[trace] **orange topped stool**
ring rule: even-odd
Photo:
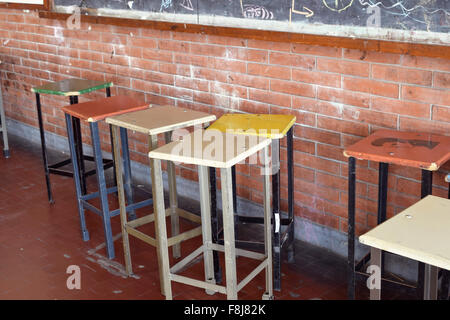
[[[147,109],[149,105],[126,96],[115,96],[98,100],[67,106],[61,109],[65,112],[67,130],[72,161],[74,169],[74,176],[78,205],[82,235],[84,241],[89,241],[89,235],[86,225],[84,214],[86,208],[102,217],[108,258],[112,259],[115,257],[110,218],[120,214],[120,209],[110,210],[108,203],[108,193],[117,192],[117,187],[107,188],[105,178],[99,133],[98,122],[103,120],[107,117],[140,110]],[[89,123],[91,134],[93,149],[93,155],[96,166],[98,186],[98,192],[87,194],[83,194],[81,187],[81,176],[78,170],[78,162],[73,129],[72,125],[73,117]],[[128,203],[126,210],[129,214],[131,219],[135,218],[134,210],[152,204],[152,199],[148,199],[137,203],[133,203],[133,197],[131,187],[131,171],[129,154],[128,149],[128,142],[126,129],[122,128],[120,132],[122,143],[126,145],[123,152],[122,157],[124,165],[124,174],[126,183],[125,187],[127,191]],[[101,205],[100,209],[88,202],[88,201],[98,197],[100,198]]]
[[[367,255],[357,266],[355,262],[355,207],[356,159],[375,161],[379,162],[378,216],[378,225],[386,220],[387,193],[388,183],[388,164],[393,164],[421,169],[422,173],[421,192],[421,199],[432,193],[432,172],[437,170],[450,159],[450,137],[426,133],[404,132],[392,130],[380,130],[345,149],[344,155],[349,158],[348,173],[348,298],[355,299],[355,283],[356,273],[368,275],[359,271],[369,259]],[[418,286],[419,294],[423,294],[424,265],[419,263],[419,271]]]

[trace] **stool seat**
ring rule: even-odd
[[[183,137],[182,141],[175,141],[160,147],[148,153],[150,158],[173,161],[197,165],[219,168],[229,168],[247,158],[270,144],[271,140],[263,137],[252,138],[249,136],[232,134],[216,131],[213,135],[210,130],[197,130],[192,133]],[[215,152],[211,152],[214,147],[218,145],[218,140],[222,142]]]
[[[447,227],[450,226],[450,200],[435,196],[429,195],[390,219],[379,225],[363,235],[359,237],[360,243],[386,251],[442,268],[450,270],[450,234]]]
[[[295,123],[297,117],[290,115],[257,114],[224,114],[207,129],[213,129],[225,132],[237,134],[257,135],[272,139],[280,139],[284,137],[288,131]]]
[[[391,130],[380,130],[348,147],[344,152],[345,157],[354,157],[358,159],[370,160],[380,162],[395,164],[424,169],[430,171],[434,171],[438,170],[440,166],[450,159],[450,137],[439,135],[426,133],[406,132]]]
[[[150,106],[150,108],[107,118],[106,121],[107,123],[139,132],[150,135],[154,135],[170,131],[177,130],[175,129],[201,124],[215,120],[216,116],[202,112],[170,106]]]
[[[47,83],[41,86],[32,88],[31,91],[35,93],[45,94],[49,94],[65,96],[76,96],[87,93],[93,91],[106,88],[114,86],[112,82],[108,82],[92,80],[80,79],[65,79],[60,81]]]
[[[72,116],[88,122],[99,122],[107,117],[121,114],[133,111],[143,110],[148,108],[149,104],[141,101],[139,101],[127,96],[114,96],[97,100],[66,106],[61,109]]]

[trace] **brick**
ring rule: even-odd
[[[317,127],[320,128],[329,130],[337,132],[341,132],[359,136],[364,136],[362,137],[368,136],[369,132],[368,125],[366,124],[356,122],[331,118],[322,116],[318,116],[317,121]]]
[[[340,89],[331,88],[323,87],[317,87],[317,98],[321,100],[325,100],[330,101],[336,103],[341,103],[355,106],[368,108],[370,104],[370,96],[365,93],[353,92]]]
[[[270,107],[269,105],[265,103],[261,103],[253,101],[247,100],[240,100],[238,104],[238,109],[241,111],[248,113],[260,113],[265,114],[270,113]]]
[[[371,109],[383,112],[395,113],[421,118],[430,118],[430,105],[428,104],[412,102],[393,99],[381,97],[371,96]]]
[[[341,75],[339,74],[324,72],[319,72],[310,70],[292,69],[292,80],[325,86],[335,87],[337,88],[341,87]]]
[[[253,48],[269,50],[274,51],[282,51],[289,52],[291,48],[290,44],[289,43],[277,42],[266,41],[249,39],[248,41],[247,39],[247,45],[249,48]]]
[[[188,77],[176,76],[175,79],[175,86],[180,87],[191,89],[199,91],[203,91],[208,92],[209,90],[209,82],[205,80],[203,80],[193,79]]]
[[[288,68],[284,67],[267,65],[263,64],[249,63],[247,67],[247,70],[248,74],[252,75],[256,75],[260,76],[280,79],[289,80],[291,79],[291,70]]]
[[[442,90],[426,88],[421,87],[409,86],[403,86],[401,92],[403,100],[404,99],[435,104],[442,105],[450,105],[450,91],[446,90]]]
[[[368,63],[362,63],[358,62],[348,61],[333,59],[321,58],[317,58],[317,69],[320,71],[325,71],[329,72],[346,74],[356,76],[367,77],[369,76],[370,66]]]
[[[366,109],[362,108],[357,108],[345,107],[343,114],[343,119],[348,120],[359,121],[363,123],[373,124],[382,127],[395,129],[397,128],[398,116],[397,114],[390,114]]]
[[[433,75],[433,87],[437,88],[450,89],[450,73],[438,72],[434,72]]]
[[[192,43],[190,45],[190,52],[194,54],[211,56],[220,57],[226,57],[227,53],[227,49],[223,46],[211,45]]]
[[[276,80],[272,79],[270,82],[270,90],[273,91],[285,93],[293,95],[304,96],[314,98],[315,96],[315,90],[314,86],[308,84],[304,84],[298,83],[292,81],[288,81]]]
[[[339,146],[341,142],[340,135],[339,133],[329,131],[310,127],[302,126],[304,125],[298,125],[300,126],[295,126],[294,130],[294,134],[296,137],[300,137],[315,141]]]
[[[269,63],[275,65],[281,65],[288,66],[294,68],[300,68],[310,70],[314,69],[315,65],[315,59],[311,57],[294,54],[285,53],[279,52],[269,52]]]
[[[301,97],[292,97],[292,107],[296,109],[302,110],[314,113],[326,115],[339,118],[343,116],[342,115],[343,105],[339,103],[329,102],[308,98]]]
[[[399,94],[399,85],[397,84],[389,83],[385,82],[366,79],[343,77],[343,89],[362,92],[388,97],[394,98],[398,98]]]
[[[430,70],[443,71],[450,72],[450,64],[448,63],[448,59],[440,58],[434,58],[417,56],[403,55],[401,61],[401,65],[410,67],[426,69]]]
[[[432,120],[440,121],[444,121],[445,122],[450,123],[450,106],[445,107],[439,106],[432,106]]]
[[[431,86],[432,80],[432,72],[427,70],[414,69],[394,67],[395,66],[377,65],[373,64],[372,67],[372,78],[398,82],[414,84],[426,86]]]
[[[320,143],[318,143],[316,147],[316,153],[317,155],[325,158],[332,159],[343,162],[347,162],[349,160],[343,154],[344,148],[342,148],[338,146],[333,146],[327,145]]]
[[[450,132],[450,122],[445,122],[429,121],[403,117],[400,116],[400,130],[409,131],[419,131],[439,134],[446,135]]]
[[[213,58],[209,58],[208,61],[208,67],[213,68],[219,70],[231,71],[241,73],[245,73],[247,69],[246,63],[241,61],[226,59]]]
[[[297,151],[294,155],[294,159],[295,163],[307,167],[314,169],[331,173],[335,174],[339,174],[340,167],[338,163],[336,162],[320,158],[313,155],[309,155],[304,153],[297,153]]]
[[[381,52],[371,51],[367,51],[352,49],[343,49],[343,55],[345,59],[349,59],[362,61],[369,62],[389,64],[399,64],[401,60],[401,55],[397,54]]]
[[[291,98],[290,96],[285,94],[277,93],[261,90],[249,88],[248,93],[249,99],[257,101],[271,104],[286,107],[290,107],[291,105]]]
[[[270,83],[269,79],[256,76],[234,73],[229,73],[227,79],[228,77],[228,83],[248,87],[260,89],[267,90],[269,89]]]
[[[340,58],[342,55],[342,48],[331,47],[312,45],[301,44],[293,43],[291,46],[291,50],[293,53],[297,53],[310,55],[317,56],[325,56],[329,57]]]

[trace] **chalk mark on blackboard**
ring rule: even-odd
[[[291,25],[292,19],[292,13],[303,15],[308,18],[314,15],[314,11],[304,6],[303,5],[303,10],[306,10],[304,11],[296,10],[295,7],[295,0],[292,0],[292,3],[289,14],[289,22]]]
[[[194,10],[191,0],[183,0],[181,4],[180,5],[186,9],[192,11]]]
[[[258,5],[243,5],[243,15],[245,18],[254,19],[270,20],[274,18],[273,12],[262,6]]]
[[[163,12],[163,10],[168,8],[172,6],[172,0],[161,0],[161,3],[160,12]]]
[[[354,0],[322,0],[322,1],[326,8],[327,8],[332,11],[339,12],[341,12],[347,10],[353,4]]]

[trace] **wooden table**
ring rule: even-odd
[[[356,180],[356,159],[369,160],[379,162],[378,218],[378,224],[383,222],[386,218],[388,179],[388,165],[393,164],[421,169],[422,174],[421,193],[422,198],[432,193],[432,172],[437,170],[450,159],[450,137],[426,133],[414,132],[403,132],[391,130],[379,130],[345,149],[344,154],[348,159],[348,238],[348,297],[353,300],[355,296],[355,283],[356,269],[360,269],[355,263],[355,208],[356,194],[355,190]],[[424,266],[420,263],[418,285],[419,293],[421,293],[424,274]],[[359,265],[368,260],[367,255]]]
[[[129,275],[133,274],[129,242],[129,234],[153,246],[157,247],[158,243],[156,239],[140,231],[137,228],[154,221],[154,214],[150,214],[131,221],[127,221],[125,206],[125,202],[124,185],[121,173],[124,165],[120,158],[120,149],[124,152],[128,152],[128,145],[124,139],[119,139],[119,132],[130,130],[142,133],[149,136],[149,152],[158,147],[158,134],[165,134],[166,143],[171,142],[172,132],[177,129],[206,124],[217,119],[214,115],[198,111],[168,106],[154,106],[147,109],[106,118],[106,122],[112,126],[113,136],[113,148],[116,160],[116,166],[117,180],[119,195],[120,213],[126,270]],[[176,259],[180,257],[180,242],[181,242],[201,234],[201,228],[199,227],[183,234],[179,234],[179,216],[198,223],[201,221],[199,217],[178,207],[176,184],[175,164],[169,160],[167,165],[168,175],[169,194],[170,208],[165,212],[171,216],[172,236],[169,240],[171,246],[173,246],[173,255]],[[164,289],[163,279],[161,276],[161,289]]]
[[[437,285],[438,267],[450,271],[450,235],[449,231],[450,221],[450,200],[430,195],[429,195],[405,210],[371,230],[358,238],[360,242],[371,247],[371,264],[381,269],[381,250],[386,251],[412,259],[419,261],[425,264],[425,279],[424,298],[428,300],[437,298]],[[370,290],[370,299],[381,299],[381,281],[377,286],[373,286]]]
[[[262,299],[273,299],[272,275],[271,214],[269,167],[268,162],[269,156],[268,147],[271,141],[265,138],[259,137],[252,139],[248,136],[227,134],[216,130],[198,130],[178,141],[173,142],[151,151],[149,155],[152,166],[153,197],[158,241],[160,245],[158,248],[161,268],[164,281],[166,299],[172,299],[171,281],[174,281],[206,289],[207,293],[219,292],[227,295],[227,299],[238,299],[238,292],[260,272],[265,269],[266,289]],[[168,253],[168,241],[166,231],[164,199],[161,166],[161,160],[168,160],[197,165],[199,177],[201,215],[203,244],[176,264],[170,268]],[[231,167],[237,163],[257,153],[263,149],[265,162],[264,187],[264,220],[265,254],[235,248],[234,224]],[[224,234],[224,246],[212,242],[209,173],[208,167],[219,168],[221,172]],[[196,280],[176,273],[203,252],[205,281]],[[212,255],[214,250],[225,252],[226,286],[215,284]],[[258,266],[239,283],[237,282],[236,255],[261,260]]]
[[[71,159],[67,159],[51,165],[48,164],[47,150],[46,147],[45,133],[42,116],[40,94],[49,94],[69,97],[71,104],[77,104],[79,95],[102,89],[106,89],[106,95],[108,98],[111,94],[110,89],[114,83],[109,82],[81,79],[65,79],[60,81],[45,83],[44,85],[32,88],[31,91],[35,93],[38,121],[40,134],[42,153],[48,197],[50,203],[54,203],[50,181],[50,174],[54,174],[73,177],[73,172],[61,168],[71,163]],[[84,155],[82,146],[80,122],[78,118],[73,118],[74,122],[72,126],[74,131],[75,143],[75,149],[78,155],[77,159],[79,162],[77,166],[80,170],[81,182],[81,187],[84,194],[87,192],[86,187],[85,177],[90,175],[95,174],[96,170],[85,172],[84,160],[90,161],[94,161],[93,157]],[[113,160],[104,160],[104,169],[113,167]]]
[[[74,169],[74,176],[82,236],[84,241],[88,241],[89,237],[84,214],[85,208],[99,215],[102,219],[108,258],[113,259],[115,255],[110,219],[114,216],[120,214],[120,209],[110,210],[108,202],[108,194],[117,192],[117,187],[112,187],[108,188],[106,185],[98,123],[107,117],[149,108],[148,104],[131,98],[126,96],[116,96],[78,104],[74,104],[61,108],[65,113],[66,123],[70,149],[72,162]],[[93,150],[93,156],[96,166],[98,187],[98,191],[93,193],[87,194],[83,193],[81,186],[82,177],[79,173],[78,166],[78,154],[76,151],[75,140],[72,125],[74,118],[88,122],[90,127]],[[131,172],[128,148],[122,153],[122,161],[127,164],[124,168],[124,173],[126,177],[128,194],[129,195],[128,204],[125,210],[129,212],[130,218],[135,219],[134,210],[146,206],[151,205],[153,199],[148,199],[135,203],[132,198],[131,187]],[[100,198],[101,208],[99,209],[88,201],[96,198]],[[122,133],[122,141],[127,144],[127,133],[125,129]]]
[[[289,115],[267,114],[248,114],[230,113],[222,116],[209,127],[208,130],[218,130],[222,132],[245,135],[266,137],[272,140],[271,146],[272,152],[272,217],[275,225],[273,229],[273,254],[274,290],[281,290],[281,250],[287,247],[287,252],[288,262],[294,262],[294,220],[293,197],[294,190],[293,153],[293,126],[296,120],[295,116]],[[288,210],[287,217],[281,218],[280,201],[280,140],[287,136],[287,166],[288,188]],[[237,214],[237,207],[236,184],[236,171],[234,165],[232,171],[233,195],[233,201],[235,213],[235,226],[237,226],[238,222],[263,224],[263,217],[259,217]],[[213,210],[212,214],[215,221],[216,214],[215,192],[216,194],[215,168],[210,168],[210,174]],[[237,240],[237,243],[258,244],[253,241],[249,241]],[[215,238],[220,239],[219,234]],[[282,225],[284,229],[282,232]]]

